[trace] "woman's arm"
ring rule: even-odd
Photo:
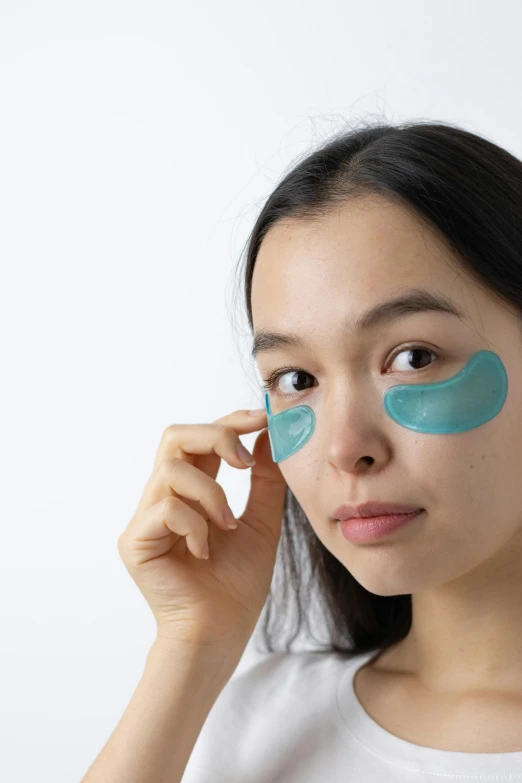
[[[230,651],[195,651],[176,643],[168,644],[156,639],[148,655],[144,672],[128,706],[112,734],[81,783],[180,783],[193,748],[210,711],[219,695],[235,671],[241,656]]]

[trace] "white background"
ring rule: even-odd
[[[114,729],[137,686],[156,629],[153,616],[117,553],[117,539],[133,514],[151,470],[161,434],[171,422],[208,422],[238,408],[262,406],[243,303],[236,281],[238,258],[263,202],[293,160],[346,124],[368,119],[448,121],[485,136],[522,158],[522,124],[520,38],[522,10],[515,2],[346,2],[299,0],[157,2],[0,0],[0,316],[2,360],[0,453],[1,498],[0,778],[7,783],[68,783],[80,781]],[[218,478],[238,516],[246,503],[250,473],[222,464]],[[256,661],[250,642],[234,677]],[[251,449],[256,434],[242,438]]]

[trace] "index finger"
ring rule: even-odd
[[[258,416],[250,416],[248,410],[240,409],[217,419],[210,423],[193,423],[173,424],[166,427],[162,434],[154,463],[155,470],[162,460],[176,456],[194,464],[196,456],[202,468],[210,475],[215,478],[221,457],[214,452],[209,444],[209,429],[216,424],[229,427],[239,435],[263,429],[267,427],[265,410]],[[187,449],[187,432],[190,436],[191,446]]]
[[[264,408],[252,410],[244,409],[240,409],[217,419],[212,423],[222,424],[228,426],[232,426],[239,432],[245,433],[261,429],[260,424],[261,421],[266,421],[267,413]]]

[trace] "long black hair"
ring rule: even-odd
[[[342,129],[294,164],[265,202],[246,243],[246,258],[241,279],[249,326],[252,333],[251,290],[253,272],[260,245],[268,230],[278,221],[289,218],[316,220],[345,202],[377,194],[413,212],[414,216],[436,233],[457,263],[494,297],[514,311],[522,334],[522,161],[491,141],[451,124],[434,121],[394,124],[379,121]],[[281,534],[271,588],[261,617],[263,646],[256,645],[259,652],[291,652],[291,645],[305,624],[309,634],[324,647],[316,652],[336,651],[349,657],[394,646],[408,635],[412,620],[411,593],[384,597],[367,591],[320,541],[289,486],[286,490]],[[321,643],[311,630],[309,612],[314,592],[329,634],[329,643]],[[290,620],[289,599],[294,601],[298,612],[293,627],[283,629],[284,622]]]

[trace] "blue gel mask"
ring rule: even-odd
[[[463,368],[451,378],[436,383],[426,384],[397,385],[389,388],[383,396],[384,409],[391,418],[405,428],[428,434],[455,434],[475,428],[494,418],[501,410],[506,399],[508,386],[507,374],[501,359],[494,352],[483,350],[474,354]],[[273,462],[280,462],[298,451],[309,439],[314,431],[316,418],[313,409],[306,405],[299,405],[274,415],[270,411],[269,394],[265,392],[265,407],[267,412],[269,437]]]

